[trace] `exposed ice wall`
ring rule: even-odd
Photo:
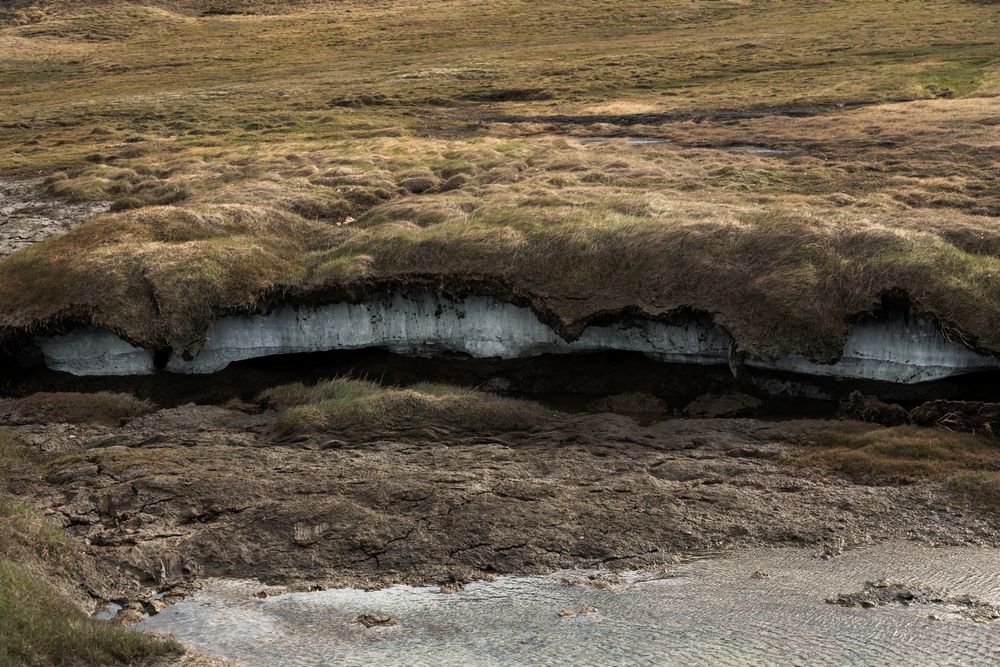
[[[44,356],[47,367],[76,375],[136,375],[149,374],[155,371],[152,352],[131,345],[111,332],[101,330],[83,329],[64,335],[49,337],[40,337],[36,341]]]
[[[205,346],[194,360],[170,359],[167,370],[184,373],[207,373],[217,371],[237,360],[280,354],[377,347],[407,354],[432,354],[436,352],[458,352],[481,358],[518,358],[542,354],[581,351],[622,350],[638,351],[663,361],[698,363],[726,362],[730,337],[721,329],[693,324],[671,326],[658,322],[645,322],[635,327],[589,327],[580,339],[569,344],[539,319],[532,310],[484,296],[473,296],[457,301],[446,300],[428,291],[411,294],[397,294],[359,304],[340,303],[313,308],[281,307],[266,315],[222,317],[209,330]]]
[[[396,293],[357,304],[340,303],[317,307],[282,306],[265,315],[239,315],[220,318],[209,330],[203,348],[194,360],[187,361],[175,356],[169,360],[166,370],[179,373],[212,373],[235,361],[281,354],[380,347],[407,354],[464,353],[474,357],[521,358],[540,354],[621,350],[640,352],[660,361],[702,364],[726,364],[732,339],[722,328],[694,321],[676,326],[653,320],[587,328],[579,339],[568,343],[529,309],[480,295],[454,300],[426,291],[410,293]],[[997,359],[980,355],[958,343],[947,340],[929,320],[917,318],[859,323],[849,338],[842,358],[834,364],[819,364],[800,357],[747,361],[750,367],[825,376],[865,379],[902,383],[917,383],[1000,366]],[[154,371],[151,353],[132,346],[107,332],[81,330],[67,335],[38,340],[49,367],[79,375],[147,374]]]
[[[751,360],[746,363],[751,367],[788,371],[811,375],[880,380],[904,384],[913,384],[976,371],[1000,368],[1000,360],[979,354],[961,344],[947,339],[934,323],[924,318],[906,318],[900,317],[886,321],[870,321],[858,323],[847,340],[841,358],[834,364],[817,363],[800,356],[794,356],[768,361]]]

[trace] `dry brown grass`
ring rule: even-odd
[[[24,449],[24,443],[11,432],[9,430],[0,428],[0,470],[7,471],[14,471],[24,464],[26,459]]]
[[[195,352],[215,312],[254,308],[262,299],[280,294],[290,299],[420,277],[455,283],[484,280],[503,284],[569,324],[584,322],[591,315],[640,305],[653,314],[690,306],[709,312],[736,337],[742,349],[761,355],[799,352],[826,359],[839,352],[850,314],[872,310],[885,290],[905,289],[920,310],[932,312],[984,347],[1000,350],[996,315],[1000,310],[1000,258],[964,250],[922,227],[924,215],[900,216],[880,224],[834,210],[759,209],[637,196],[623,213],[616,202],[575,200],[570,193],[481,207],[472,213],[421,226],[385,211],[378,221],[339,227],[274,209],[231,205],[194,209],[152,208],[106,218],[0,261],[0,325],[11,331],[72,318],[108,328],[145,347]]]
[[[280,437],[307,432],[324,432],[359,435],[371,440],[401,433],[457,433],[482,434],[534,430],[550,422],[553,416],[549,411],[534,403],[446,385],[424,383],[405,388],[385,387],[366,381],[350,379],[331,379],[312,385],[294,384],[275,387],[262,393],[259,399],[282,410],[276,421],[275,430]]]
[[[948,482],[949,490],[961,497],[991,512],[1000,513],[1000,472],[992,471],[969,471],[955,474]]]
[[[109,392],[83,393],[66,392],[39,392],[11,402],[10,407],[21,416],[41,421],[76,423],[117,423],[121,420],[141,416],[155,410],[156,406],[149,401],[138,399],[129,394]]]
[[[857,479],[890,481],[918,477],[945,478],[959,471],[990,469],[1000,469],[1000,447],[994,441],[974,435],[910,426],[902,426],[889,428],[858,424],[844,424],[821,434],[813,440],[799,462],[803,464],[831,468]]]

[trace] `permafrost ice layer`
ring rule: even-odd
[[[566,341],[529,309],[480,295],[455,300],[430,292],[398,293],[356,304],[341,303],[315,307],[282,306],[264,315],[236,315],[219,318],[209,330],[201,351],[192,361],[172,356],[165,370],[177,373],[213,373],[236,361],[273,355],[380,347],[407,354],[464,353],[474,357],[520,358],[550,353],[609,351],[637,351],[659,361],[700,364],[727,364],[732,339],[722,328],[700,321],[674,325],[652,320],[587,327],[578,340]],[[1000,362],[947,339],[929,319],[900,317],[856,324],[838,361],[826,365],[800,357],[746,361],[749,367],[824,376],[874,380],[910,384],[1000,367]],[[50,368],[78,375],[120,375],[153,373],[153,353],[133,346],[107,331],[79,330],[65,335],[41,338],[37,342]]]

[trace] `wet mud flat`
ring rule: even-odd
[[[900,484],[858,483],[832,471],[794,464],[812,439],[841,423],[827,420],[673,419],[643,426],[629,417],[605,413],[562,415],[537,430],[481,435],[455,433],[435,426],[394,433],[340,430],[280,437],[274,431],[275,412],[250,413],[220,406],[182,405],[116,424],[65,424],[4,417],[4,425],[25,442],[31,455],[48,461],[38,472],[11,479],[11,494],[40,509],[82,548],[80,582],[95,608],[112,600],[132,616],[161,609],[206,577],[225,576],[301,585],[372,587],[461,583],[496,575],[542,574],[565,568],[643,569],[671,561],[677,554],[771,546],[802,546],[834,552],[853,545],[900,539],[938,545],[999,546],[1000,530],[993,517],[949,493],[940,479],[912,479]]]
[[[168,632],[197,650],[244,665],[480,665],[525,664],[735,665],[756,664],[864,665],[993,665],[1000,659],[997,634],[1000,612],[1000,552],[992,548],[929,548],[901,541],[853,549],[829,558],[803,548],[753,549],[696,559],[655,569],[617,573],[579,570],[529,577],[504,577],[472,583],[460,589],[398,586],[372,591],[348,588],[286,593],[250,580],[213,579],[189,598],[138,624],[139,629]],[[891,592],[880,597],[857,597],[866,590]]]

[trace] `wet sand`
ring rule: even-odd
[[[214,579],[189,598],[138,624],[139,629],[170,632],[192,648],[245,665],[558,665],[993,665],[1000,659],[1000,624],[993,620],[1000,601],[1000,550],[968,547],[934,548],[901,541],[858,548],[830,558],[803,548],[750,549],[651,570],[618,573],[578,570],[545,576],[509,577],[471,584],[451,594],[434,587],[395,586],[377,591],[346,589],[281,594],[254,581]],[[939,593],[943,602],[907,602],[907,595],[873,607],[836,605],[836,597],[861,590],[872,581]],[[387,614],[395,624],[368,628],[357,620],[360,614]],[[968,613],[972,606],[993,611],[978,615]]]

